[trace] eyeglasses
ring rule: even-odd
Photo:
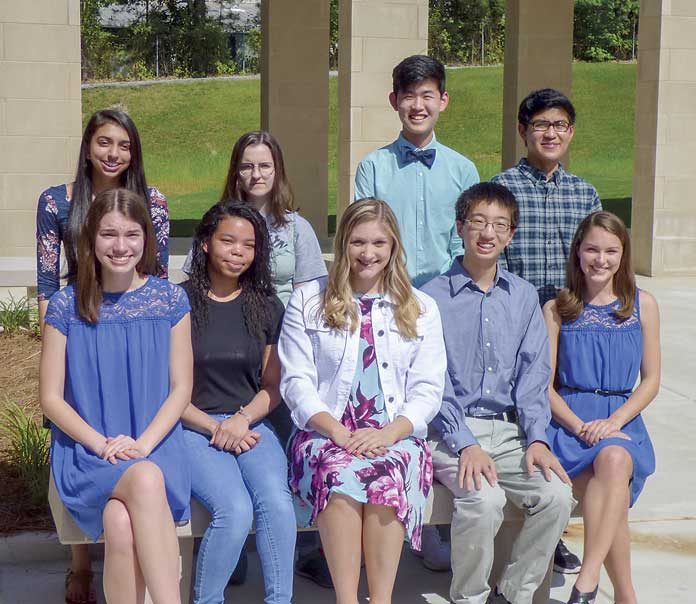
[[[509,231],[512,225],[503,221],[497,221],[489,222],[480,218],[475,218],[473,219],[465,219],[464,223],[468,225],[471,230],[478,231],[482,231],[486,229],[488,225],[491,225],[493,229],[496,233],[505,233]]]
[[[553,127],[556,132],[566,132],[570,129],[571,125],[568,121],[564,120],[553,121],[545,120],[537,120],[529,123],[533,131],[538,132],[544,132],[548,131],[550,127]]]
[[[268,178],[273,174],[274,170],[274,164],[269,162],[263,162],[258,164],[248,163],[244,163],[239,166],[238,170],[238,174],[243,177],[248,177],[253,174],[254,168],[258,168],[258,170],[262,178]]]

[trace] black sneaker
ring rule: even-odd
[[[579,574],[581,566],[581,561],[578,556],[573,553],[567,548],[562,540],[559,541],[555,549],[553,571],[564,574]]]
[[[300,551],[296,562],[294,568],[296,574],[311,580],[319,586],[329,589],[333,589],[333,584],[327,562],[321,549],[315,549],[305,552]]]
[[[487,604],[511,604],[505,597],[503,594],[499,593],[497,587],[489,594]]]
[[[228,582],[228,585],[243,585],[246,581],[248,566],[248,558],[246,549],[246,545],[242,550],[237,564]]]

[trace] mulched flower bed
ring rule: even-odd
[[[34,411],[39,422],[41,418],[38,396],[38,379],[41,342],[36,336],[27,332],[18,332],[13,334],[0,333],[0,411],[4,410],[8,403],[14,402],[29,410]],[[6,454],[8,443],[0,438],[0,534],[5,534],[30,530],[54,530],[53,521],[47,504],[39,507],[34,507],[27,504],[28,498],[22,483],[7,462]]]

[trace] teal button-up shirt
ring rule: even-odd
[[[435,149],[435,160],[430,168],[420,161],[407,158],[408,151],[416,148],[401,135],[396,141],[367,155],[359,164],[355,178],[355,200],[372,197],[386,201],[397,217],[407,258],[407,269],[414,286],[418,287],[438,275],[448,270],[454,258],[463,253],[462,244],[455,227],[455,205],[460,193],[480,181],[477,169],[471,161],[452,149],[438,143],[434,135],[431,141],[424,149]]]

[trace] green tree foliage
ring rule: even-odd
[[[635,37],[637,33],[637,28],[640,0],[575,0],[574,27],[574,55],[577,59],[593,61],[622,60],[635,58]]]
[[[131,26],[127,42],[135,63],[141,62],[149,66],[151,71],[167,76],[201,76],[216,73],[216,65],[227,62],[230,58],[229,46],[227,36],[218,20],[206,15],[206,8],[204,0],[150,0],[145,18]],[[134,4],[133,0],[121,0],[121,4]]]
[[[102,29],[99,20],[99,9],[106,4],[108,0],[80,0],[81,18],[81,61],[82,79],[104,79],[110,77],[112,56],[115,49],[115,43],[113,35]]]
[[[137,79],[153,76],[196,76],[231,73],[240,68],[246,72],[258,72],[261,43],[261,33],[258,22],[249,31],[241,58],[237,55],[239,66],[232,60],[228,35],[223,29],[221,16],[224,8],[234,5],[234,0],[219,0],[220,17],[207,15],[205,0],[80,0],[82,13],[82,57],[83,79],[105,79],[118,74]],[[446,64],[482,65],[502,62],[504,55],[506,0],[429,0],[429,52]],[[640,0],[575,0],[574,35],[574,58],[584,60],[597,61],[635,59],[636,36]],[[102,29],[99,20],[99,9],[105,6],[119,7],[139,16],[138,20],[118,36]],[[329,66],[332,70],[338,67],[339,40],[338,29],[339,0],[330,0]]]
[[[505,0],[429,0],[429,50],[431,54],[447,64],[485,64],[501,62],[504,56]],[[634,58],[636,32],[640,0],[575,0],[574,35],[574,58],[584,60],[621,60]],[[542,14],[539,27],[544,27]]]
[[[431,54],[445,63],[478,64],[488,64],[502,61],[504,52],[504,30],[505,0],[430,0],[429,29],[429,49]]]
[[[338,0],[330,0],[330,31],[329,54],[329,68],[336,71],[338,68],[338,54],[339,32],[338,24],[339,20],[339,15]]]
[[[82,18],[82,51],[83,79],[104,79],[119,75],[139,79],[154,76],[201,76],[229,71],[232,66],[229,37],[225,31],[219,18],[208,16],[205,0],[81,0]],[[117,34],[106,31],[100,26],[99,9],[107,6],[138,17],[135,22]],[[232,5],[232,0],[220,0],[221,11],[225,4]]]

